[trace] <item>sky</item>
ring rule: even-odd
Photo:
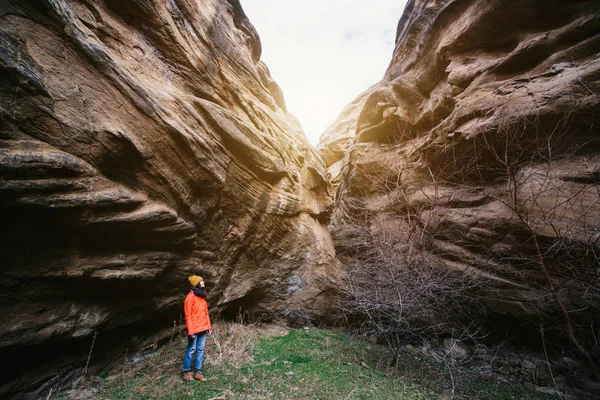
[[[272,76],[282,88],[288,110],[298,118],[310,142],[314,145],[318,144],[319,137],[334,120],[342,109],[358,95],[381,79],[391,59],[397,24],[402,14],[406,0],[241,0],[242,7],[260,35],[263,50],[261,58],[268,66]]]

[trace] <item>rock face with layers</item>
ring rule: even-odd
[[[426,254],[440,266],[480,279],[481,298],[493,316],[558,326],[565,322],[552,293],[561,300],[574,320],[597,331],[596,317],[600,309],[599,293],[600,157],[600,3],[593,1],[546,1],[542,7],[537,1],[418,1],[410,1],[400,21],[393,58],[383,79],[349,105],[323,136],[319,148],[326,158],[330,176],[338,186],[332,227],[338,232],[359,223],[373,234],[390,231],[414,253]],[[337,237],[336,247],[347,252],[341,235]]]
[[[32,388],[48,390],[85,363],[93,334],[97,331],[92,362],[156,340],[181,323],[182,301],[188,289],[187,276],[198,273],[206,279],[213,314],[235,316],[240,310],[273,317],[282,316],[297,320],[307,315],[319,316],[327,313],[327,286],[336,279],[334,251],[327,229],[331,199],[323,159],[309,144],[295,119],[286,113],[281,92],[260,60],[260,40],[237,0],[43,0],[8,0],[0,2],[0,189],[1,239],[0,358],[11,361],[10,371],[3,371],[0,393],[24,392]]]

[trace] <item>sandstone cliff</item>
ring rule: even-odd
[[[600,309],[599,253],[600,194],[600,3],[593,1],[530,1],[414,0],[409,2],[399,23],[393,59],[383,79],[350,104],[322,137],[319,148],[327,161],[329,173],[337,189],[333,223],[335,247],[343,254],[353,254],[347,243],[348,231],[359,227],[390,245],[406,245],[408,253],[425,255],[441,269],[453,270],[478,280],[477,295],[486,306],[489,320],[518,337],[522,321],[554,327],[565,323],[552,292],[563,302],[573,320],[585,327],[588,335],[599,330],[596,318]]]
[[[294,117],[286,114],[282,93],[260,60],[260,40],[237,0],[43,0],[5,0],[0,3],[0,186],[1,242],[0,353],[4,366],[0,393],[22,392],[34,388],[47,390],[85,363],[93,332],[97,332],[93,361],[151,342],[181,323],[182,300],[188,289],[187,275],[200,273],[207,282],[213,314],[234,316],[240,309],[272,317],[304,318],[304,314],[319,316],[327,312],[327,294],[323,288],[335,278],[333,246],[326,228],[331,200],[323,158],[310,146]]]

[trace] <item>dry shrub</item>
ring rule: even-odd
[[[475,290],[477,283],[474,277],[442,266],[432,257],[420,252],[411,253],[411,243],[406,240],[408,233],[397,232],[391,234],[385,230],[385,223],[378,227],[375,217],[356,223],[356,213],[352,219],[339,220],[333,235],[339,257],[343,260],[345,267],[341,288],[343,297],[339,304],[340,314],[360,333],[386,341],[393,351],[397,351],[404,342],[435,342],[441,336],[449,336],[462,339],[476,339],[484,335],[481,331],[482,321],[485,317],[485,308],[478,302]]]
[[[205,354],[205,361],[208,365],[215,366],[227,365],[235,368],[239,368],[253,359],[253,349],[257,342],[257,324],[246,324],[239,322],[234,322],[218,321],[213,326],[213,335],[209,337]]]
[[[108,378],[112,385],[119,388],[128,397],[141,398],[152,392],[155,397],[166,396],[177,391],[181,386],[181,372],[183,359],[187,342],[185,331],[181,331],[181,335],[173,335],[169,341],[163,345],[154,343],[146,347],[132,357],[126,355],[124,363],[118,373]],[[209,374],[223,367],[228,369],[232,367],[236,369],[252,359],[254,347],[257,342],[257,328],[255,324],[247,324],[236,322],[217,321],[213,323],[213,334],[207,337],[204,356],[204,364],[209,367]],[[157,380],[161,380],[161,385],[156,385]],[[194,393],[190,392],[190,396]]]

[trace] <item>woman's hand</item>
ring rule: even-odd
[[[194,334],[190,335],[188,335],[188,336],[189,339],[193,339],[197,336]]]
[[[212,329],[209,329],[208,331],[208,335],[212,335]]]

